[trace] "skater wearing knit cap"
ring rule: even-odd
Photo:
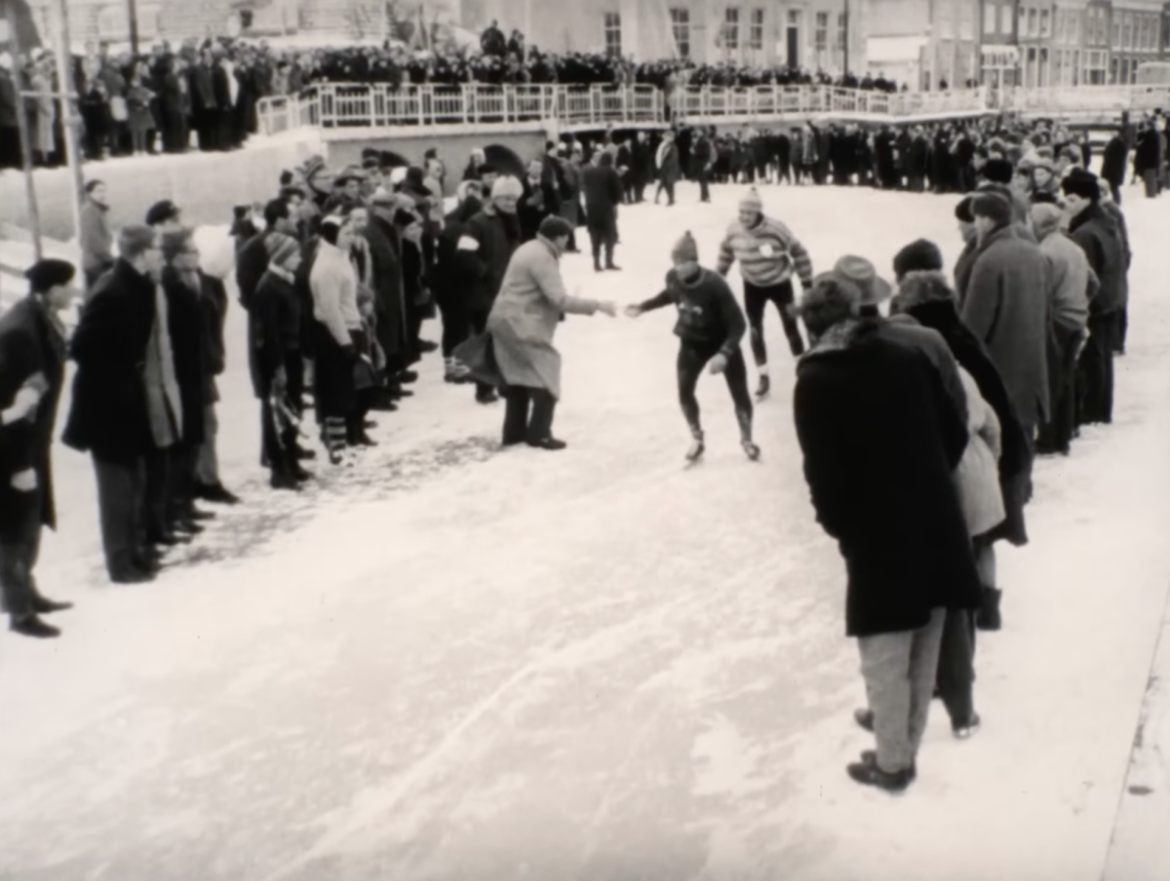
[[[792,354],[795,358],[805,351],[797,319],[790,312],[795,299],[791,276],[797,275],[805,292],[812,288],[813,268],[808,252],[791,231],[782,223],[766,216],[759,193],[753,188],[740,202],[738,219],[729,227],[721,247],[716,271],[724,277],[737,259],[744,282],[744,303],[751,334],[751,348],[760,376],[757,398],[764,399],[770,393],[770,382],[763,328],[765,309],[769,302],[774,303],[779,311]]]
[[[675,333],[680,339],[677,369],[680,402],[694,441],[686,457],[692,464],[701,458],[705,449],[699,406],[695,394],[698,378],[705,365],[711,374],[723,373],[734,403],[744,451],[751,460],[758,460],[760,449],[752,440],[753,405],[747,384],[746,366],[740,347],[746,327],[743,314],[730,288],[720,275],[700,266],[695,238],[688,231],[672,250],[673,268],[667,273],[665,289],[651,300],[627,307],[626,313],[633,318],[672,303],[679,309]]]

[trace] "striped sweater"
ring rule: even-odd
[[[755,286],[766,287],[783,283],[796,274],[805,289],[812,288],[813,270],[809,254],[800,242],[784,224],[764,216],[755,227],[747,228],[738,220],[731,225],[721,246],[716,270],[725,276],[732,264],[738,259],[743,280]]]

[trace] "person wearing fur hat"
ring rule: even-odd
[[[559,259],[568,243],[571,227],[560,217],[548,217],[541,225],[537,239],[520,246],[512,256],[488,320],[487,329],[491,335],[496,362],[505,384],[506,408],[503,431],[503,444],[508,447],[522,443],[545,450],[562,450],[567,444],[552,435],[552,424],[556,405],[560,397],[561,358],[553,343],[556,327],[565,314],[592,315],[600,311],[611,317],[616,316],[616,305],[611,301],[598,301],[569,295],[565,290],[559,267]]]
[[[893,792],[905,790],[917,777],[916,759],[926,728],[947,611],[978,608],[980,584],[953,474],[968,444],[967,419],[941,386],[938,375],[923,352],[880,333],[881,320],[860,318],[862,291],[846,277],[828,272],[803,297],[799,313],[810,335],[811,348],[798,364],[793,406],[796,431],[818,523],[838,544],[847,567],[846,632],[858,642],[876,745],[845,769],[855,782]]]
[[[51,462],[52,436],[64,374],[66,348],[65,329],[58,315],[69,309],[77,293],[74,265],[58,259],[40,259],[25,272],[30,293],[0,316],[0,600],[13,632],[37,638],[55,637],[61,632],[39,616],[71,608],[71,604],[54,602],[39,593],[33,571],[37,563],[42,527],[56,528]]]
[[[744,305],[750,328],[752,353],[759,373],[758,399],[766,398],[770,391],[770,379],[764,331],[764,318],[767,305],[772,302],[778,309],[792,355],[797,358],[804,352],[804,344],[797,321],[790,312],[794,302],[793,276],[798,277],[805,292],[812,287],[813,271],[811,259],[805,247],[786,225],[765,215],[761,198],[753,187],[740,203],[738,216],[728,229],[721,245],[716,270],[724,278],[737,259],[744,282]]]
[[[1091,302],[1087,326],[1088,338],[1078,363],[1077,385],[1078,389],[1077,424],[1111,423],[1113,406],[1113,362],[1122,311],[1126,304],[1125,257],[1119,231],[1115,222],[1100,204],[1101,195],[1099,181],[1091,172],[1079,170],[1070,174],[1061,185],[1069,216],[1069,235],[1084,252],[1099,282],[1098,292]]]
[[[460,259],[476,282],[467,290],[465,305],[471,329],[477,334],[484,332],[488,318],[514,251],[520,243],[520,232],[517,214],[517,206],[524,193],[523,185],[515,177],[500,177],[492,187],[490,198],[481,211],[467,222],[464,232],[457,242],[457,249]],[[492,387],[477,382],[476,399],[480,404],[491,404],[499,399]]]
[[[301,247],[291,235],[276,232],[264,240],[269,263],[252,297],[254,363],[256,367],[253,378],[255,392],[261,403],[261,463],[270,470],[270,485],[275,489],[295,490],[311,475],[300,466],[296,422],[289,416],[298,409],[288,398],[290,375],[296,375],[301,369],[301,332],[303,324],[302,305],[295,289],[296,274],[302,262]]]
[[[673,268],[667,273],[664,291],[645,302],[627,307],[629,317],[635,317],[673,303],[679,313],[674,333],[680,338],[677,371],[679,397],[684,416],[692,435],[692,444],[686,456],[688,462],[698,462],[705,450],[704,435],[700,419],[700,409],[695,394],[698,378],[705,367],[713,374],[723,373],[733,401],[740,430],[742,447],[751,460],[756,461],[761,453],[752,436],[753,405],[747,382],[746,368],[740,345],[747,325],[744,316],[723,276],[705,269],[699,263],[697,245],[688,231],[672,250]]]
[[[1064,214],[1056,204],[1038,203],[1032,207],[1033,226],[1040,241],[1040,250],[1050,260],[1051,272],[1049,293],[1052,333],[1049,349],[1049,364],[1052,406],[1051,418],[1041,427],[1037,442],[1037,453],[1068,455],[1075,427],[1075,385],[1076,363],[1085,341],[1090,302],[1096,294],[1099,284],[1084,253],[1063,231]]]

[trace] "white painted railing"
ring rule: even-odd
[[[876,92],[824,86],[701,87],[681,89],[673,95],[668,109],[663,93],[653,86],[624,87],[543,85],[538,86],[428,85],[395,88],[382,84],[321,83],[297,97],[264,98],[259,105],[261,130],[270,135],[302,126],[388,128],[531,123],[556,120],[563,126],[650,125],[680,120],[692,123],[745,122],[781,122],[788,118],[819,116],[896,121],[1003,111],[1060,116],[1083,114],[1109,115],[1123,111],[1142,112],[1161,107],[1170,109],[1170,85],[1092,86],[992,91],[984,88],[938,92]]]
[[[299,126],[387,128],[453,125],[510,124],[556,120],[571,125],[651,124],[663,121],[662,92],[648,85],[623,88],[596,86],[488,86],[471,84],[460,86],[423,85],[395,88],[382,84],[354,84],[326,83],[313,86],[298,97],[265,98],[259,104],[260,127],[265,134],[274,134]]]

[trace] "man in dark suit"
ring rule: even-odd
[[[601,255],[603,248],[605,253],[605,270],[619,271],[613,260],[617,236],[617,210],[622,198],[622,181],[613,166],[613,155],[603,151],[595,156],[596,164],[586,167],[582,174],[582,187],[585,198],[587,225],[590,237],[595,271],[602,272]]]
[[[146,480],[145,457],[154,445],[145,378],[149,364],[157,361],[157,352],[148,352],[156,335],[156,289],[163,266],[156,232],[147,226],[125,226],[119,233],[119,259],[94,290],[71,341],[70,355],[77,363],[71,408],[63,439],[69,447],[92,455],[96,472],[103,544],[108,572],[114,583],[138,583],[152,580],[156,560],[148,549],[145,525]]]
[[[0,599],[10,618],[11,631],[37,638],[57,637],[61,632],[38,616],[71,608],[71,604],[51,601],[39,593],[33,574],[39,551],[41,526],[56,527],[51,475],[50,446],[63,377],[66,345],[59,312],[68,308],[77,292],[74,285],[75,267],[64,261],[48,259],[38,261],[25,273],[30,283],[30,294],[11,308],[0,320]]]

